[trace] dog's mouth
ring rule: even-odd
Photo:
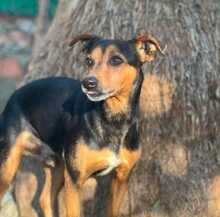
[[[114,95],[115,91],[108,91],[104,92],[99,90],[88,90],[82,85],[81,87],[83,92],[87,95],[88,99],[95,102],[100,101],[102,101]]]

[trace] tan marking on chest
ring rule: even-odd
[[[134,151],[133,150],[129,150],[126,148],[122,147],[120,150],[119,155],[120,159],[122,162],[116,170],[116,172],[118,179],[122,181],[127,179],[129,175],[130,172],[140,158],[141,154],[141,148],[138,149]]]
[[[88,145],[79,143],[81,144],[77,144],[75,157],[74,158],[72,163],[76,170],[77,169],[80,173],[80,178],[83,183],[94,173],[105,169],[109,166],[111,159],[113,159],[115,155],[115,153],[111,150],[107,148],[105,148],[97,150],[91,149]]]

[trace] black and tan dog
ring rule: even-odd
[[[118,216],[120,206],[124,196],[130,172],[137,162],[141,154],[141,149],[139,145],[139,99],[143,77],[141,67],[143,63],[154,60],[157,51],[163,52],[158,43],[152,36],[140,36],[130,41],[104,39],[88,34],[84,34],[72,40],[70,46],[80,41],[84,42],[84,51],[87,55],[85,62],[88,68],[88,73],[82,82],[67,78],[48,78],[35,81],[17,90],[10,99],[2,115],[0,133],[1,157],[0,180],[0,196],[4,194],[14,177],[17,170],[23,154],[27,152],[37,155],[44,161],[53,156],[53,152],[65,161],[65,200],[67,211],[67,217],[80,217],[80,201],[79,191],[86,180],[93,175],[106,175],[114,169],[115,173],[111,187],[111,197],[108,212],[108,216],[114,217]]]

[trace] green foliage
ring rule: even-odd
[[[36,16],[38,12],[38,0],[0,0],[0,13],[3,13],[11,15],[20,16]],[[50,0],[49,12],[48,10],[48,12],[50,17],[52,17],[54,14],[58,1],[59,0]]]

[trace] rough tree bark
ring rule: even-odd
[[[36,27],[34,37],[34,41],[32,55],[33,57],[38,51],[38,45],[41,43],[42,39],[46,32],[46,29],[48,25],[48,14],[49,0],[39,0],[38,3],[38,15],[36,19]]]
[[[37,78],[55,75],[63,75],[80,78],[84,70],[80,63],[81,56],[78,48],[70,50],[67,43],[68,39],[80,33],[89,32],[110,38],[112,37],[129,39],[140,31],[149,32],[159,38],[163,45],[167,44],[167,55],[158,61],[147,66],[144,72],[155,74],[161,77],[166,77],[176,87],[171,110],[156,117],[144,116],[142,120],[142,134],[143,157],[131,179],[127,202],[122,213],[126,215],[130,213],[134,216],[181,217],[214,217],[220,216],[220,119],[219,113],[220,109],[220,54],[220,5],[218,0],[184,0],[180,1],[168,0],[138,0],[102,0],[77,0],[73,1],[61,0],[54,20],[37,54],[31,62],[28,73],[24,81],[25,83]]]

